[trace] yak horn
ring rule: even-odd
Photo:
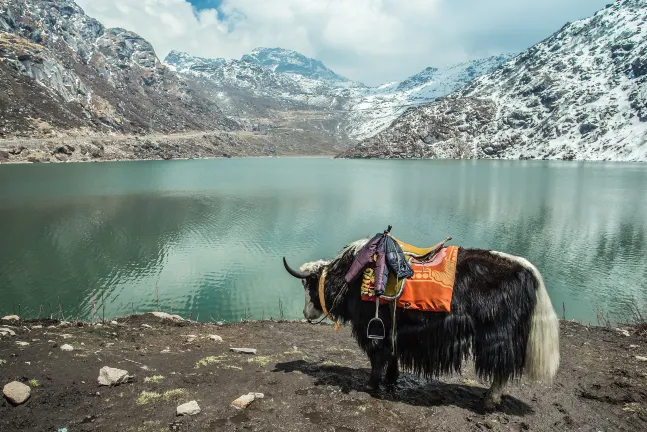
[[[308,278],[311,274],[312,273],[308,273],[296,271],[291,268],[288,264],[284,256],[283,258],[283,262],[286,269],[293,277],[300,279],[304,279]]]

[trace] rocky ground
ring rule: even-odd
[[[339,150],[330,143],[321,141],[308,132],[291,130],[257,133],[240,131],[234,132],[195,132],[171,134],[131,135],[104,135],[72,136],[45,138],[22,138],[0,139],[0,163],[92,162],[130,160],[157,160],[232,157],[310,155],[332,155]]]
[[[370,394],[363,389],[369,374],[369,363],[351,339],[348,327],[336,333],[331,326],[269,321],[221,325],[171,321],[148,314],[129,317],[101,325],[72,325],[49,321],[31,322],[3,321],[0,340],[0,386],[16,381],[29,387],[31,397],[16,407],[4,399],[0,401],[0,430],[5,431],[119,431],[218,430],[297,431],[315,430],[341,432],[357,431],[488,430],[577,431],[643,430],[647,429],[647,340],[636,333],[561,322],[562,365],[553,387],[523,383],[509,387],[499,412],[483,413],[478,404],[488,385],[478,381],[468,367],[463,376],[446,377],[439,382],[427,382],[405,373],[395,387]],[[104,366],[128,371],[124,382],[113,386],[99,386],[98,378]],[[192,415],[177,416],[177,407],[189,403],[185,408],[201,412]],[[236,353],[231,348],[255,348],[256,354]],[[237,402],[239,409],[232,406],[233,400],[246,396]]]

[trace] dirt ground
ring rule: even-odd
[[[30,400],[16,408],[3,398],[0,402],[0,431],[54,431],[66,427],[68,431],[236,431],[422,431],[433,430],[460,431],[492,430],[497,431],[630,431],[647,430],[647,362],[635,357],[647,356],[647,339],[634,334],[627,336],[618,331],[568,322],[561,322],[561,365],[555,384],[551,387],[523,382],[509,387],[498,412],[482,413],[478,404],[488,385],[477,381],[469,367],[462,376],[445,377],[439,382],[421,380],[404,372],[395,387],[370,394],[363,389],[369,374],[369,362],[352,341],[348,327],[336,333],[331,326],[291,322],[253,322],[219,326],[215,324],[170,324],[148,314],[121,319],[117,325],[58,326],[56,322],[9,323],[17,335],[0,338],[0,387],[16,379],[32,386]],[[100,387],[96,381],[103,365],[123,369],[134,375],[133,381],[113,387]],[[176,406],[192,400],[197,401],[202,412],[190,417],[176,417]],[[252,391],[265,394],[240,411],[230,406],[233,400]],[[231,347],[256,348],[256,355],[231,353]],[[74,351],[61,351],[62,344],[72,344]],[[223,342],[212,341],[208,335],[221,335]]]

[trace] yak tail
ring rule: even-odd
[[[523,374],[533,381],[539,381],[550,384],[558,371],[560,360],[559,337],[559,322],[546,289],[542,275],[534,265],[524,258],[499,252],[492,253],[509,259],[518,263],[533,273],[536,280],[536,303],[532,313],[525,358]]]
[[[523,265],[533,272],[538,284],[536,291],[536,303],[532,314],[529,334],[527,344],[524,371],[528,378],[534,381],[539,381],[551,384],[557,372],[560,361],[559,336],[559,322],[546,289],[543,278],[537,268],[525,259]]]

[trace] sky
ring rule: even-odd
[[[278,47],[292,49],[319,60],[336,72],[351,79],[372,85],[401,80],[429,66],[442,67],[465,61],[506,53],[518,53],[551,35],[566,23],[590,16],[613,0],[75,0],[85,11],[108,27],[121,27],[137,33],[152,43],[161,60],[172,49],[203,57],[237,58],[257,47]]]

